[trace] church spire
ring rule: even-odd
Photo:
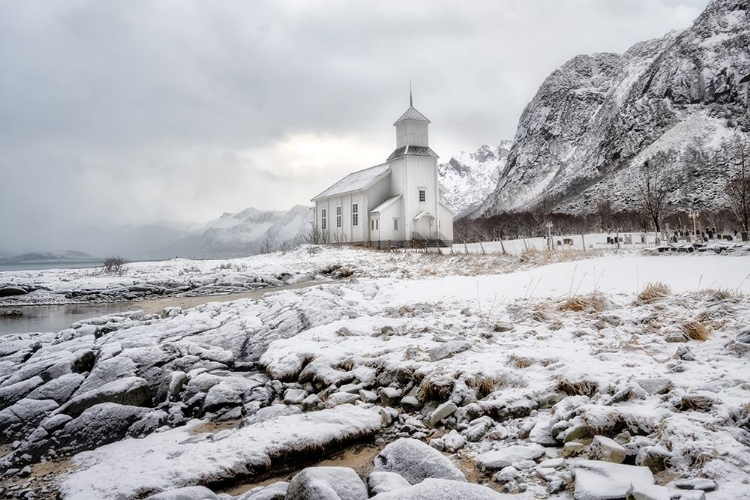
[[[410,107],[413,107],[412,87],[412,85],[411,78],[409,83],[410,87]]]

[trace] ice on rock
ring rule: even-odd
[[[575,464],[575,491],[574,496],[575,500],[612,500],[625,498],[632,485],[639,487],[653,485],[654,477],[651,471],[646,467],[632,466],[600,461],[583,460]]]
[[[303,470],[295,476],[290,482],[286,493],[285,500],[368,500],[368,494],[365,485],[353,469],[344,467],[311,467]]]
[[[373,495],[389,492],[410,487],[410,483],[400,475],[394,472],[382,471],[373,471],[368,477],[367,481],[370,493]]]
[[[512,500],[514,496],[501,494],[481,485],[444,479],[429,478],[418,484],[405,488],[372,496],[371,500],[454,500],[458,499],[465,500]]]
[[[398,473],[411,484],[417,484],[428,478],[435,478],[465,481],[466,477],[449,459],[433,448],[419,440],[408,438],[402,438],[387,445],[374,460],[374,471],[386,471]]]
[[[477,458],[477,463],[480,468],[484,470],[497,470],[528,460],[533,460],[544,455],[544,448],[538,444],[530,444],[528,445],[514,445],[480,454]]]

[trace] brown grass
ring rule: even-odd
[[[568,311],[579,312],[584,311],[603,312],[607,307],[607,302],[605,297],[599,293],[595,292],[587,295],[580,295],[569,298],[558,307],[558,310],[563,311]]]
[[[711,410],[714,403],[714,400],[704,396],[694,395],[685,395],[681,399],[679,411],[696,411],[707,412]]]
[[[591,397],[595,394],[598,389],[598,384],[595,382],[586,380],[573,382],[563,379],[558,382],[557,389],[564,392],[569,396],[580,395]]]
[[[700,322],[695,320],[687,322],[681,326],[682,331],[691,339],[699,341],[707,341],[710,331],[710,329]]]
[[[454,386],[454,381],[449,379],[446,376],[434,379],[424,379],[420,385],[419,394],[419,399],[423,401],[438,401],[443,402],[448,400],[452,393]]]
[[[638,294],[638,300],[642,303],[650,303],[661,299],[671,294],[671,288],[667,285],[660,282],[648,283],[642,292]]]
[[[528,358],[517,356],[515,354],[511,354],[508,358],[509,363],[518,368],[527,368],[532,365],[534,361]]]

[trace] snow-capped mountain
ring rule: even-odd
[[[311,229],[313,215],[312,208],[298,205],[287,211],[260,211],[252,207],[235,214],[225,213],[219,218],[207,223],[202,230],[188,236],[163,251],[171,256],[201,258],[205,257],[222,258],[251,255],[265,251],[277,250],[286,246],[291,247],[302,242]]]
[[[734,133],[750,133],[750,13],[747,0],[713,0],[689,29],[637,44],[623,54],[601,53],[577,56],[566,63],[547,78],[522,114],[512,148],[496,189],[471,216],[484,216],[502,211],[530,209],[543,203],[550,208],[570,212],[591,212],[601,200],[608,199],[616,210],[634,207],[638,199],[634,173],[647,160],[660,152],[669,188],[667,203],[674,209],[686,208],[696,197],[704,207],[718,207],[724,203],[723,185],[737,170],[732,149]]]
[[[486,145],[481,146],[476,152],[468,153],[462,151],[458,154],[453,156],[448,162],[438,165],[439,180],[447,190],[445,198],[448,203],[460,216],[473,209],[490,195],[497,185],[501,171],[505,166],[512,143],[512,141],[502,141],[497,147]]]

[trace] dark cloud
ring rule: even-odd
[[[432,143],[442,157],[512,137],[521,111],[548,73],[577,53],[626,50],[633,43],[688,26],[704,6],[706,0],[557,0],[485,2],[432,1],[356,3],[340,0],[301,2],[224,0],[215,2],[153,1],[136,0],[125,2],[13,0],[4,4],[0,24],[0,242],[0,248],[20,250],[63,244],[68,227],[142,222],[160,219],[203,220],[248,207],[281,209],[306,202],[344,172],[378,163],[390,153],[394,140],[391,125],[407,105],[407,81],[413,78],[416,106],[433,120]]]

